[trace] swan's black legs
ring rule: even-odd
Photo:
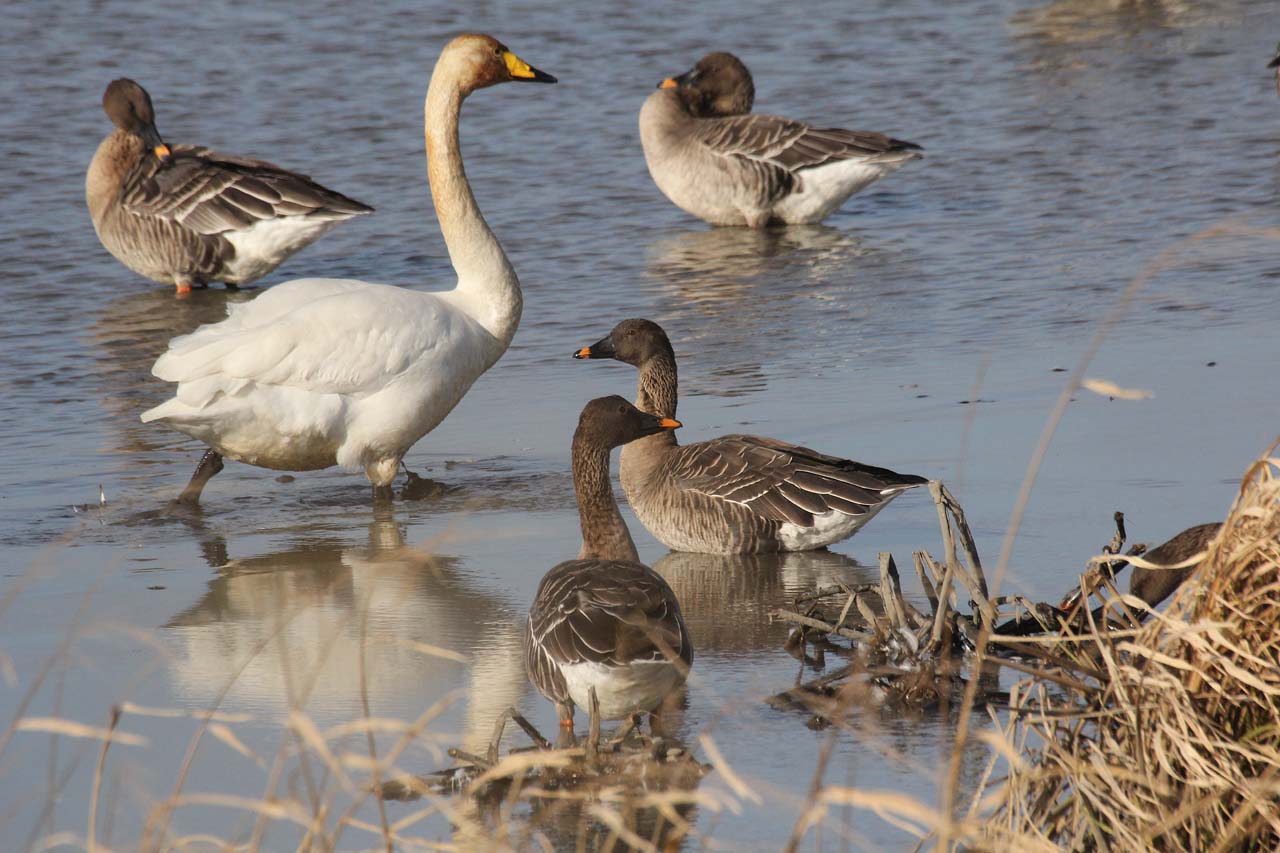
[[[208,449],[202,457],[195,470],[189,482],[174,503],[181,505],[192,506],[198,505],[203,488],[218,473],[224,469],[223,457],[213,449]]]

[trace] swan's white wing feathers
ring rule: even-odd
[[[320,394],[363,395],[378,392],[415,363],[431,360],[431,350],[448,345],[466,319],[439,300],[391,286],[322,279],[323,288],[305,288],[307,302],[296,306],[298,286],[274,300],[267,300],[275,291],[269,291],[259,300],[239,307],[226,322],[204,327],[172,342],[169,350],[158,359],[152,371],[158,378],[179,383],[178,398],[189,405],[201,406],[218,396],[235,394],[250,384],[280,386]],[[317,291],[328,289],[331,293],[316,299]]]

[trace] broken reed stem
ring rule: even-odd
[[[969,591],[971,599],[975,602],[984,623],[991,624],[994,619],[985,578],[972,536],[961,508],[941,481],[933,480],[928,485],[937,510],[947,566],[960,575]],[[957,546],[957,535],[964,549],[967,567],[960,562]],[[953,518],[955,523],[955,532],[952,528]]]
[[[372,786],[374,791],[378,814],[386,853],[393,853],[394,847],[384,799],[381,794],[382,782],[375,737],[372,726],[366,726],[366,741],[372,768]],[[371,719],[370,706],[368,692],[366,655],[368,612],[371,599],[367,595],[361,613],[358,662],[359,666],[359,683],[362,711],[366,722]]]
[[[915,570],[930,606],[930,614],[936,614],[938,608],[938,595],[933,582],[929,577],[925,564],[923,551],[915,551],[912,556]]]
[[[551,744],[530,721],[517,711],[514,706],[508,706],[507,713],[536,745],[539,749],[546,750],[553,748]]]
[[[907,627],[907,619],[905,605],[903,601],[897,569],[892,556],[889,552],[879,552],[878,556],[880,572],[880,594],[886,615],[894,629],[902,629]]]
[[[949,636],[945,636],[951,605],[951,597],[953,581],[953,565],[948,563],[942,578],[938,593],[939,604],[934,615],[934,620],[931,632],[931,645],[935,652],[943,648],[945,642],[949,642]],[[925,559],[930,559],[926,553]]]
[[[103,740],[102,746],[99,754],[92,783],[86,840],[86,853],[96,853],[97,849],[96,834],[97,816],[101,786],[107,753],[112,741],[112,736],[120,720],[122,713],[121,707],[117,705],[112,707],[106,736]]]
[[[835,626],[818,619],[787,610],[778,608],[770,611],[770,617],[796,623],[806,627],[814,628],[829,633],[833,633],[852,640],[861,641],[867,641],[875,636],[870,632],[860,632],[852,629]]]

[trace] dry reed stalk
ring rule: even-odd
[[[1104,673],[1095,689],[1061,684],[1051,691],[1041,679],[1019,686],[1014,704],[1023,708],[1004,737],[1010,743],[1026,743],[1028,734],[1042,743],[1024,765],[1014,765],[996,808],[977,836],[968,835],[968,843],[994,850],[1025,848],[1031,839],[1070,849],[1179,850],[1273,850],[1280,841],[1280,458],[1263,458],[1250,469],[1219,536],[1211,542],[1199,570],[1177,591],[1165,614],[1157,614],[1138,632],[1097,633],[1095,661]]]

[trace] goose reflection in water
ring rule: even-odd
[[[463,733],[444,732],[448,744],[483,753],[498,715],[528,692],[523,663],[517,606],[475,588],[456,557],[433,554],[405,544],[399,524],[385,514],[370,524],[368,546],[357,547],[335,540],[312,540],[278,553],[226,560],[201,600],[165,624],[176,642],[170,679],[190,704],[206,708],[226,691],[222,708],[281,715],[296,707],[320,721],[339,722],[361,717],[361,669],[372,715],[411,719],[458,687],[465,688]],[[466,664],[413,649],[413,641],[466,655]],[[227,546],[217,539],[206,543],[205,554],[211,563],[218,563]]]
[[[188,298],[175,299],[170,291],[152,289],[120,296],[106,304],[86,333],[86,347],[97,356],[93,363],[94,378],[100,401],[109,416],[102,419],[113,430],[118,430],[116,444],[110,450],[130,453],[152,451],[177,444],[185,439],[148,428],[137,420],[137,413],[157,404],[168,396],[165,389],[150,379],[151,366],[173,337],[190,333],[200,326],[226,319],[228,303],[248,301],[256,295],[255,291],[206,290],[193,292]]]
[[[748,230],[719,228],[681,232],[658,239],[647,249],[647,275],[665,293],[680,300],[672,308],[710,316],[739,310],[742,298],[761,298],[776,301],[809,297],[810,272],[819,267],[842,264],[865,253],[860,237],[829,226],[815,225]]]
[[[742,396],[766,387],[766,364],[770,376],[801,368],[802,364],[778,364],[777,355],[791,347],[810,347],[815,337],[839,323],[842,339],[871,313],[870,292],[858,287],[860,256],[868,255],[859,236],[826,225],[760,229],[720,228],[682,232],[660,238],[648,247],[645,285],[655,299],[654,317],[691,352],[732,354],[703,364],[684,378],[686,395]],[[706,379],[704,371],[712,372],[714,379]]]
[[[1056,0],[1038,8],[1018,10],[1011,19],[1015,33],[1036,38],[1044,42],[1067,45],[1113,38],[1129,38],[1148,30],[1175,30],[1209,24],[1233,18],[1239,11],[1231,8],[1232,4],[1209,3],[1202,0]]]
[[[787,633],[787,625],[769,620],[768,611],[777,607],[790,607],[795,594],[840,582],[854,584],[879,581],[878,568],[864,566],[845,554],[826,550],[728,555],[672,551],[654,564],[654,569],[666,580],[678,597],[693,641],[700,654],[753,652],[772,655],[780,652]]]

